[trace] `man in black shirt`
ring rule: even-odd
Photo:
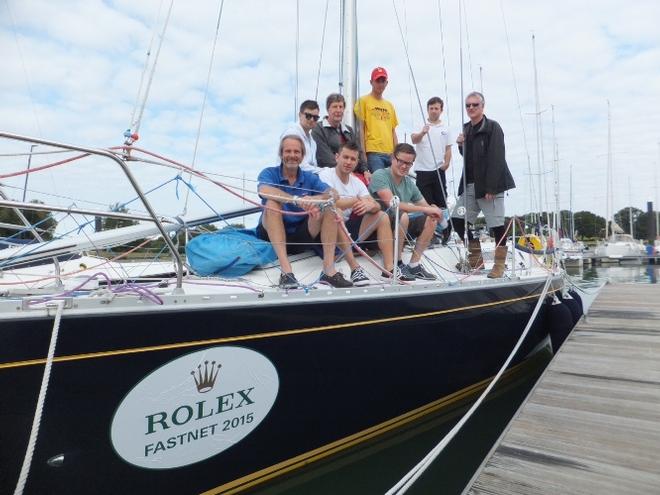
[[[316,151],[316,161],[319,167],[335,168],[336,164],[335,154],[339,153],[340,146],[347,142],[353,141],[359,144],[353,129],[342,122],[345,108],[345,99],[341,94],[333,93],[327,97],[326,102],[327,115],[312,131],[312,137],[315,141],[317,146]],[[361,157],[355,172],[358,174],[366,174],[367,182],[371,176],[365,163]],[[363,154],[361,148],[360,151],[360,158]]]
[[[488,228],[492,229],[496,244],[495,263],[487,277],[498,278],[503,277],[507,251],[504,222],[504,192],[515,187],[515,183],[506,163],[503,130],[496,121],[487,118],[484,114],[484,96],[478,92],[470,92],[466,99],[466,109],[470,121],[464,124],[462,133],[457,138],[460,153],[464,156],[464,169],[465,181],[461,178],[458,192],[459,196],[452,218],[455,229],[459,236],[463,239],[465,228],[465,215],[469,224],[473,224],[480,212],[484,214]],[[469,250],[468,261],[471,269],[477,269],[483,264],[481,256],[481,247],[478,239],[474,239],[468,228]]]

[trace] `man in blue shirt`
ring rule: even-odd
[[[328,207],[321,210],[320,206],[324,201],[337,196],[336,192],[318,178],[316,174],[300,169],[305,155],[305,146],[303,141],[298,135],[286,135],[281,138],[279,153],[281,161],[279,166],[265,168],[258,176],[258,190],[264,209],[257,228],[259,238],[270,241],[279,260],[282,272],[279,283],[280,288],[287,289],[296,288],[300,285],[292,271],[288,255],[303,251],[310,245],[321,242],[323,246],[323,271],[319,282],[339,288],[352,286],[334,266],[335,250],[337,235],[337,223],[334,211]]]

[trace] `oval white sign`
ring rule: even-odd
[[[227,346],[210,348],[182,356],[158,368],[138,383],[127,395],[116,410],[111,427],[111,439],[114,449],[125,461],[141,467],[153,469],[167,469],[189,465],[216,455],[239,442],[256,428],[272,408],[279,389],[279,378],[274,366],[263,354],[241,347]]]

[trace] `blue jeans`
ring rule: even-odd
[[[391,156],[390,154],[375,152],[367,152],[367,164],[370,172],[374,172],[377,170],[390,167],[391,165]]]

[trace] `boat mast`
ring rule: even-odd
[[[656,166],[655,183],[655,204],[656,230],[655,229],[656,236],[656,240],[660,235],[660,223],[659,212],[658,197],[657,174],[657,168]],[[658,161],[657,166],[660,166],[660,140],[658,143]]]
[[[354,128],[355,118],[353,110],[357,95],[357,35],[356,12],[356,0],[342,0],[341,4],[342,20],[341,44],[342,48],[341,78],[340,85],[340,92],[344,97],[348,111],[344,112],[344,123]]]
[[[554,223],[555,232],[558,232],[561,227],[560,205],[559,186],[559,169],[558,146],[556,138],[555,121],[554,105],[551,105],[552,124],[553,146],[553,160],[554,164],[553,169],[554,191],[555,198]]]
[[[631,238],[632,236],[634,240],[633,228],[632,211],[632,202],[631,187],[630,176],[628,176],[629,204],[629,227]]]
[[[610,103],[607,99],[608,119],[608,141],[607,152],[606,197],[606,215],[605,238],[606,240],[609,236],[609,222],[612,215],[612,161],[611,138],[611,120]]]
[[[535,96],[536,135],[537,145],[537,165],[539,181],[540,207],[540,221],[543,222],[543,215],[544,207],[547,207],[547,194],[544,194],[546,185],[543,170],[542,145],[541,115],[537,68],[535,44],[535,35],[532,35],[533,57],[534,80]],[[546,213],[546,219],[549,219]]]
[[[571,240],[575,241],[575,226],[573,204],[573,186],[572,167],[572,163],[569,168],[569,197],[570,219],[570,224]]]

